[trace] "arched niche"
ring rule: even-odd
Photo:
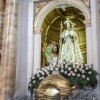
[[[69,5],[78,9],[82,12],[85,17],[84,24],[85,24],[86,32],[86,38],[87,54],[87,62],[88,64],[92,64],[93,60],[92,62],[92,50],[91,52],[92,47],[91,40],[92,42],[91,37],[91,22],[90,11],[88,7],[81,1],[77,0],[62,0],[64,1],[60,0],[55,0],[57,1],[52,1],[46,4],[39,12],[35,18],[34,25],[34,64],[35,67],[34,70],[35,73],[36,69],[39,69],[41,65],[41,29],[42,31],[41,27],[44,20],[48,13],[52,11],[53,9],[60,8],[62,4],[63,5],[64,5],[68,6],[66,5],[70,6]]]
[[[39,12],[35,18],[34,25],[34,29],[39,28],[41,28],[43,21],[47,14],[51,11],[56,8],[60,8],[62,6],[60,5],[65,5],[66,3],[66,6],[69,5],[74,7],[78,9],[84,14],[85,18],[86,21],[90,21],[91,19],[90,15],[90,11],[88,7],[81,1],[77,0],[62,0],[64,1],[60,0],[54,0],[56,1],[52,1],[45,5]]]

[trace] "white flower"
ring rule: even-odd
[[[67,71],[66,71],[63,73],[67,74]]]
[[[72,76],[75,76],[75,73],[72,73]]]
[[[77,72],[77,69],[74,69],[74,72]]]
[[[49,73],[47,70],[46,74],[48,75]]]
[[[45,68],[42,68],[43,71]]]
[[[46,70],[49,70],[51,68],[49,67],[45,67]]]
[[[71,76],[71,73],[68,73],[68,76]]]
[[[34,75],[32,78],[33,79],[35,79]]]
[[[68,65],[66,63],[65,68],[68,68]]]
[[[71,67],[69,67],[68,69],[70,72],[71,68]]]
[[[30,88],[32,84],[30,82],[29,86]]]
[[[73,71],[69,72],[72,73],[73,73]]]
[[[50,70],[53,71],[54,70],[51,66]]]
[[[75,64],[73,64],[73,68],[75,68]]]
[[[62,60],[59,60],[59,64],[62,64]]]
[[[92,74],[91,70],[90,72],[89,70],[88,74]]]
[[[82,71],[82,68],[79,68],[80,71]]]
[[[64,71],[62,68],[61,72],[63,73]]]
[[[78,74],[77,73],[77,77],[80,77],[82,75]]]
[[[45,69],[44,71],[47,72],[49,71]]]
[[[58,69],[60,66],[60,64],[58,64]]]
[[[63,69],[63,66],[61,66],[61,69]]]
[[[91,64],[89,67],[90,68],[92,68]]]
[[[39,79],[40,80],[42,80],[41,76]]]
[[[63,64],[66,64],[65,60],[64,62],[63,60]]]
[[[37,73],[37,77],[40,77],[39,73],[38,75]]]
[[[33,81],[34,84],[36,81]]]
[[[82,70],[82,73],[85,73],[85,70]]]
[[[55,70],[58,71],[60,69],[56,67]]]
[[[85,75],[82,75],[82,78],[85,78]]]
[[[88,82],[90,79],[91,78],[87,78]]]
[[[86,67],[86,70],[90,69],[88,68],[90,67]]]

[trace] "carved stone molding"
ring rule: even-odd
[[[91,25],[91,21],[89,20],[85,20],[84,23],[86,27],[92,26]]]
[[[43,2],[35,2],[35,10],[36,16],[39,12],[49,1],[45,1]]]
[[[81,0],[89,7],[90,7],[90,0]]]
[[[83,14],[85,16],[85,20],[90,20],[91,19],[90,14],[90,9],[80,0],[54,0],[52,1],[48,2],[50,3],[44,4],[46,5],[42,7],[41,10],[40,10],[35,18],[34,27],[41,27],[44,19],[49,12],[56,8],[59,8],[60,5],[67,4],[74,7],[79,9]]]
[[[39,28],[34,28],[34,34],[41,34],[42,31],[43,33],[43,29],[38,27]]]

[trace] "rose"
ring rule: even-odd
[[[90,72],[89,70],[88,74],[92,74],[91,70]]]
[[[67,74],[67,71],[66,71],[63,73]]]
[[[41,72],[42,75],[44,75],[44,72]]]
[[[63,69],[63,66],[61,66],[61,69]]]
[[[79,68],[80,71],[82,71],[82,68]]]
[[[72,68],[70,67],[68,69],[70,72]]]
[[[71,73],[68,73],[68,76],[71,76]]]
[[[48,75],[49,73],[47,70],[46,74]]]
[[[88,82],[90,79],[91,78],[87,78]]]
[[[77,73],[77,77],[80,77],[82,75],[78,74]]]
[[[65,60],[64,62],[63,60],[63,64],[66,64]]]
[[[82,75],[82,78],[85,78],[85,75]]]
[[[60,66],[60,64],[58,64],[58,69]]]
[[[51,68],[50,67],[51,71],[55,70],[52,68]]]
[[[85,70],[82,70],[82,73],[85,73]]]
[[[86,71],[87,70],[90,68],[86,67]]]
[[[39,79],[40,80],[42,80],[41,76]]]
[[[58,71],[60,69],[56,67],[55,70]]]
[[[74,69],[74,72],[77,72],[77,69]]]
[[[34,75],[32,78],[33,79],[35,79]]]
[[[62,68],[61,72],[63,73],[64,71]]]
[[[33,81],[33,85],[35,82],[37,81]]]
[[[92,67],[90,64],[89,68],[91,69]]]
[[[37,77],[40,77],[39,73],[38,75],[37,73]]]
[[[72,73],[73,73],[73,71],[69,72]]]
[[[31,87],[31,85],[33,84],[29,83],[29,87]]]
[[[68,65],[66,63],[65,68],[68,68]]]
[[[45,68],[42,68],[42,70],[45,70]]]
[[[75,76],[75,73],[72,73],[72,76]]]

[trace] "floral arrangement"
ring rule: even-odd
[[[81,89],[83,89],[85,87],[90,87],[95,88],[95,87],[97,84],[97,79],[96,77],[97,73],[94,69],[93,71],[93,65],[82,64],[78,65],[72,64],[69,65],[64,62],[61,64],[59,64],[54,67],[51,66],[51,65],[41,69],[42,70],[38,70],[38,72],[34,75],[31,77],[31,82],[30,80],[28,88],[31,93],[32,94],[33,94],[33,90],[38,88],[39,85],[42,80],[48,76],[54,74],[59,74],[66,78],[68,80],[75,85],[76,85]]]

